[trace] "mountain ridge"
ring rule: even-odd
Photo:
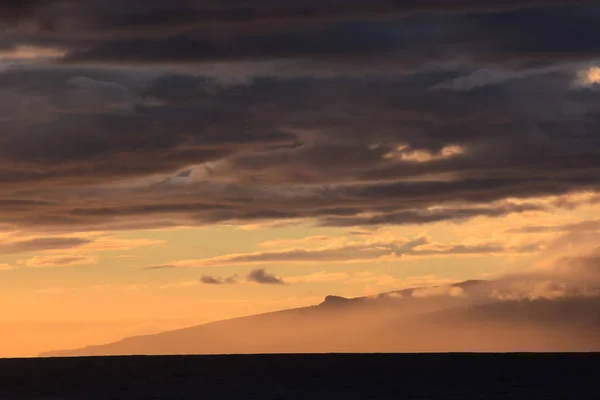
[[[42,352],[37,357],[175,354],[225,354],[351,352],[376,352],[499,351],[571,351],[600,350],[600,298],[581,298],[550,300],[497,301],[486,295],[494,282],[472,280],[444,286],[419,287],[383,293],[378,295],[350,298],[328,295],[321,304],[229,319],[159,333],[129,337],[108,344],[87,346],[79,349]],[[580,338],[577,346],[572,339],[575,334]],[[576,326],[581,332],[572,331]],[[433,335],[442,331],[445,335]]]

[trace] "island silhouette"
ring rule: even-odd
[[[600,297],[586,293],[566,293],[562,296],[510,298],[499,291],[500,282],[472,280],[452,285],[414,288],[355,298],[327,296],[323,302],[317,305],[226,320],[155,334],[129,337],[117,342],[77,349],[43,352],[40,357],[139,355],[224,354],[289,353],[468,352],[579,352],[600,351]]]

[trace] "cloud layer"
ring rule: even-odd
[[[544,203],[542,197],[598,191],[600,99],[596,61],[598,54],[596,17],[600,9],[592,2],[541,1],[479,2],[405,1],[343,2],[228,2],[184,1],[120,2],[113,1],[61,2],[49,0],[2,6],[0,48],[0,228],[68,230],[138,229],[192,225],[311,221],[317,225],[341,227],[418,224],[551,211],[566,205]],[[565,34],[558,34],[557,23],[566,23]]]

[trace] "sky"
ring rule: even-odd
[[[599,6],[592,1],[557,0],[463,1],[421,0],[253,0],[84,0],[24,0],[0,3],[0,357],[33,356],[41,351],[94,344],[244,315],[317,304],[327,295],[354,297],[413,287],[441,285],[563,265],[557,260],[584,259],[593,279],[600,278],[600,260],[597,246],[600,230],[600,81]],[[538,290],[522,296],[546,296]]]

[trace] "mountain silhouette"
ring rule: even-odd
[[[306,353],[357,352],[449,352],[578,351],[600,351],[600,297],[569,297],[554,299],[497,300],[489,296],[496,283],[487,281],[467,281],[455,285],[406,289],[367,297],[347,298],[329,295],[318,305],[214,322],[188,328],[149,335],[130,337],[117,342],[78,349],[41,353],[40,357],[129,355],[204,354]]]

